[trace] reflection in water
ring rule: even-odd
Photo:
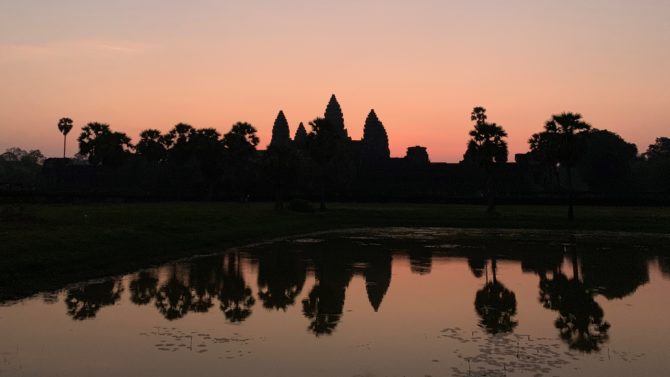
[[[481,289],[477,291],[475,301],[475,309],[480,318],[479,326],[485,329],[488,333],[492,334],[512,332],[519,322],[514,319],[517,311],[517,306],[516,295],[497,280],[497,262],[495,256],[491,261],[492,278],[490,282],[487,275],[487,280],[485,286]]]
[[[670,258],[640,243],[620,243],[547,234],[509,235],[486,231],[470,238],[449,231],[397,229],[353,233],[333,233],[242,248],[224,254],[168,264],[122,277],[69,287],[57,294],[43,293],[18,305],[9,302],[0,307],[0,375],[134,375],[139,370],[154,370],[163,376],[206,375],[213,369],[227,375],[385,375],[480,376],[663,375],[670,365],[666,323],[662,319],[665,295],[670,288]]]
[[[611,325],[604,320],[604,311],[594,299],[594,293],[579,278],[579,271],[577,254],[573,245],[568,248],[572,261],[573,275],[570,279],[559,270],[555,271],[552,278],[542,277],[540,281],[540,301],[545,308],[559,312],[559,316],[555,322],[555,326],[559,331],[561,338],[573,349],[588,353],[600,350],[602,344],[608,340],[608,331]]]
[[[367,296],[375,312],[379,311],[382,302],[385,295],[389,288],[391,282],[392,268],[392,254],[388,251],[381,251],[377,253],[371,253],[367,264],[363,273],[365,277]]]
[[[659,264],[661,272],[662,272],[664,276],[670,277],[670,256],[660,256],[658,259]]]
[[[431,273],[432,263],[432,251],[429,249],[422,249],[414,248],[409,251],[410,264],[411,270],[414,273],[422,275]]]
[[[82,320],[94,318],[99,310],[105,306],[113,305],[120,299],[123,289],[121,280],[117,279],[110,279],[102,282],[96,282],[88,284],[68,290],[65,300],[67,308],[67,314],[75,320]]]
[[[131,302],[138,305],[145,305],[150,303],[157,293],[157,289],[158,279],[153,271],[141,271],[131,281],[129,285],[130,297]]]
[[[331,334],[335,329],[342,315],[343,311],[346,289],[353,275],[351,264],[350,253],[344,252],[340,255],[333,252],[317,252],[314,261],[315,284],[307,298],[302,301],[303,313],[310,321],[308,329],[316,335]]]
[[[295,253],[271,250],[265,253],[261,253],[258,257],[259,268],[258,273],[258,296],[265,308],[286,311],[288,307],[294,305],[296,299],[301,292],[305,282],[307,273],[305,264],[301,257]]]
[[[585,285],[595,292],[609,299],[621,299],[635,292],[637,288],[649,282],[649,271],[648,267],[649,261],[646,256],[638,253],[626,253],[619,250],[606,250],[593,253],[586,253],[580,256],[583,279]]]
[[[164,318],[171,321],[182,318],[190,312],[205,313],[218,306],[227,321],[234,323],[244,322],[251,314],[257,298],[265,309],[287,311],[299,301],[302,313],[309,321],[308,330],[316,336],[333,334],[343,315],[347,290],[354,276],[363,277],[368,301],[375,312],[380,311],[391,284],[394,253],[380,238],[380,243],[333,243],[329,246],[319,243],[302,243],[298,245],[287,241],[280,245],[259,246],[249,250],[249,254],[238,251],[219,256],[199,259],[186,263],[175,263],[156,269],[141,271],[128,279],[129,301],[137,305],[152,304]],[[472,246],[465,248],[450,248],[446,251],[433,252],[440,249],[425,239],[422,245],[409,247],[408,257],[412,272],[425,275],[431,273],[433,258],[445,257],[466,259],[468,267],[475,277],[484,279],[484,284],[475,294],[474,305],[478,326],[490,334],[513,333],[520,323],[517,317],[517,296],[498,279],[498,261],[516,261],[525,273],[534,273],[539,280],[539,301],[546,308],[559,314],[553,324],[558,330],[560,338],[572,349],[587,353],[597,351],[608,341],[610,325],[605,319],[603,308],[594,300],[597,294],[609,300],[622,298],[634,293],[638,287],[649,282],[649,262],[656,259],[663,273],[670,275],[670,259],[666,256],[653,257],[645,253],[616,250],[588,250],[578,252],[573,242],[537,252],[537,245],[525,248],[518,245],[503,249],[498,246]],[[76,286],[67,291],[65,297],[68,315],[75,320],[93,319],[102,307],[113,305],[119,301],[124,288],[120,278]],[[256,294],[244,278],[245,264],[258,264]],[[566,256],[571,261],[572,273],[570,277],[562,271]],[[59,296],[45,293],[41,297],[47,303],[57,302]],[[309,276],[314,277],[314,285],[308,290],[304,289]]]
[[[155,298],[155,306],[164,317],[168,320],[175,320],[183,317],[190,311],[191,299],[190,288],[184,280],[184,271],[180,270],[179,265],[174,265],[170,267],[171,272],[167,281],[158,288]]]
[[[222,283],[219,287],[217,296],[220,302],[220,308],[228,321],[235,323],[241,322],[247,319],[252,313],[252,308],[255,303],[251,288],[246,283],[241,270],[241,265],[240,258],[238,253],[230,253],[224,258],[223,275]]]

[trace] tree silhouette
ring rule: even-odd
[[[382,123],[378,118],[374,110],[371,110],[366,119],[363,132],[363,137],[361,141],[363,145],[363,151],[365,163],[376,163],[390,159],[390,154],[388,137],[385,129]]]
[[[628,143],[615,133],[605,130],[592,129],[588,132],[584,132],[579,135],[582,141],[584,151],[577,167],[580,174],[591,189],[603,192],[620,190],[630,184],[631,174],[631,166],[637,156],[637,147],[633,143]]]
[[[136,146],[136,154],[150,162],[159,162],[164,161],[167,157],[167,151],[169,146],[169,142],[166,136],[161,135],[160,130],[150,129],[140,132],[140,139]]]
[[[272,135],[270,145],[277,147],[286,145],[291,142],[288,122],[282,110],[279,112],[273,126],[272,131]]]
[[[519,322],[513,318],[517,313],[517,303],[515,294],[497,280],[497,263],[494,257],[491,262],[492,280],[487,282],[483,288],[477,291],[475,299],[475,309],[480,318],[479,326],[491,334],[512,332]]]
[[[651,179],[653,187],[662,192],[666,192],[670,191],[670,163],[670,138],[665,137],[661,137],[656,139],[655,143],[649,146],[643,156],[649,168],[649,175]]]
[[[246,200],[253,177],[253,168],[254,158],[256,154],[256,147],[259,143],[259,139],[256,134],[256,130],[250,123],[238,122],[232,126],[231,130],[223,136],[223,142],[225,149],[225,158],[229,181],[233,189],[236,189],[242,200]]]
[[[62,133],[64,137],[63,154],[63,158],[66,158],[66,141],[67,135],[71,130],[73,127],[73,123],[72,119],[65,117],[67,118],[61,118],[58,123],[58,130]]]
[[[553,154],[552,158],[567,169],[568,185],[568,220],[574,220],[574,192],[572,171],[582,152],[582,146],[576,136],[583,132],[587,132],[591,127],[588,123],[584,122],[581,115],[577,113],[562,113],[554,116],[545,124],[545,129],[542,133],[533,135],[529,141],[532,151],[536,150],[535,148],[546,146],[548,150],[539,153],[548,154]]]
[[[123,133],[111,131],[109,125],[95,122],[87,124],[83,129],[78,139],[80,152],[78,153],[87,158],[92,165],[115,166],[119,166],[122,164],[132,148],[129,137]]]
[[[468,148],[464,156],[464,161],[469,162],[473,162],[482,168],[486,176],[486,189],[488,201],[487,213],[495,213],[495,171],[496,165],[506,163],[508,158],[508,150],[506,141],[502,139],[507,138],[507,134],[503,128],[494,123],[487,122],[486,108],[480,107],[475,107],[471,114],[471,120],[475,122],[474,129],[469,132],[471,138],[468,143]]]

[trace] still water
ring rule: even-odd
[[[399,228],[317,234],[231,250],[223,254],[168,264],[127,275],[84,283],[0,306],[0,376],[267,376],[662,376],[670,374],[670,258],[662,238],[646,246],[639,238],[598,234],[513,233],[492,231]]]

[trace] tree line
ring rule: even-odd
[[[46,161],[49,173],[40,186],[49,191],[97,190],[171,198],[224,198],[244,200],[271,195],[280,208],[288,198],[318,198],[320,209],[325,209],[327,196],[335,199],[355,197],[352,192],[363,193],[373,200],[376,193],[389,196],[414,190],[418,197],[439,191],[439,185],[452,195],[479,195],[487,202],[487,212],[495,213],[496,198],[501,191],[547,192],[566,196],[568,203],[568,218],[573,219],[575,190],[632,195],[636,192],[655,192],[667,195],[670,191],[670,138],[660,137],[643,154],[615,133],[594,128],[577,113],[563,113],[550,116],[543,129],[529,138],[529,153],[516,156],[516,167],[510,168],[506,131],[503,126],[490,121],[486,109],[478,106],[471,111],[472,126],[463,159],[457,168],[430,163],[426,149],[419,146],[410,147],[405,158],[391,158],[387,131],[373,109],[366,118],[362,140],[352,140],[348,135],[340,105],[333,94],[322,117],[318,117],[308,123],[309,130],[300,122],[292,139],[285,114],[280,111],[273,125],[271,140],[266,150],[258,150],[259,139],[256,128],[245,122],[237,122],[224,134],[213,128],[197,128],[181,122],[165,133],[154,129],[143,130],[135,144],[127,134],[113,130],[108,124],[93,122],[83,126],[77,138],[78,150],[75,159],[65,159],[67,138],[75,123],[69,118],[61,118],[56,125],[63,136],[64,158]],[[44,158],[39,151],[24,151],[14,148],[0,156],[0,183],[6,187],[14,182],[37,182]],[[455,183],[439,170],[451,169]],[[520,168],[525,178],[518,179]]]

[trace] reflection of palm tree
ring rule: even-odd
[[[191,305],[191,296],[189,287],[180,280],[177,275],[177,270],[176,266],[172,266],[172,273],[168,281],[159,288],[156,294],[155,306],[164,317],[169,320],[175,320],[183,317],[189,312]]]
[[[584,284],[576,278],[569,279],[562,273],[556,273],[552,279],[542,278],[540,282],[540,301],[545,308],[559,312],[559,316],[555,323],[561,337],[571,348],[584,352],[598,351],[600,347],[608,338],[607,332],[610,327],[609,323],[603,321],[604,313],[602,309],[595,301],[591,292],[585,288]]]
[[[270,309],[285,310],[290,306],[294,304],[296,298],[302,290],[306,277],[306,268],[303,262],[294,254],[286,252],[275,252],[269,251],[262,254],[259,258],[258,283],[258,296],[262,301],[264,307]]]
[[[310,293],[307,299],[303,300],[303,312],[305,316],[311,320],[308,329],[316,335],[330,335],[336,327],[342,315],[345,295],[345,289],[341,287],[330,286],[326,284],[317,283]]]
[[[336,327],[342,315],[344,306],[346,289],[353,275],[351,266],[350,255],[346,254],[327,253],[323,255],[317,255],[315,262],[315,274],[316,282],[307,298],[303,300],[303,313],[310,321],[308,329],[316,335],[328,335],[332,333]]]
[[[201,259],[195,261],[190,265],[189,286],[191,296],[190,305],[190,310],[194,312],[205,313],[214,305],[213,298],[216,294],[216,288],[219,284],[221,270],[208,259]]]
[[[499,282],[496,275],[497,265],[495,258],[491,262],[493,281],[487,281],[484,287],[477,292],[475,300],[475,308],[477,313],[480,317],[479,325],[489,333],[493,334],[509,332],[513,331],[518,324],[514,317],[517,313],[517,301],[514,293]]]
[[[129,286],[131,302],[138,305],[144,305],[149,303],[154,297],[156,295],[158,279],[153,272],[146,271],[142,271],[130,282]]]
[[[241,322],[247,319],[252,313],[251,309],[255,303],[255,299],[253,298],[251,288],[247,286],[241,271],[239,256],[231,252],[227,257],[226,266],[224,266],[224,276],[222,280],[223,285],[218,292],[218,298],[220,302],[220,308],[229,322]]]
[[[71,316],[74,320],[83,320],[95,317],[98,311],[105,306],[114,305],[120,298],[123,288],[121,281],[112,279],[101,282],[93,283],[69,290],[66,296],[65,301],[67,308],[67,314]]]

